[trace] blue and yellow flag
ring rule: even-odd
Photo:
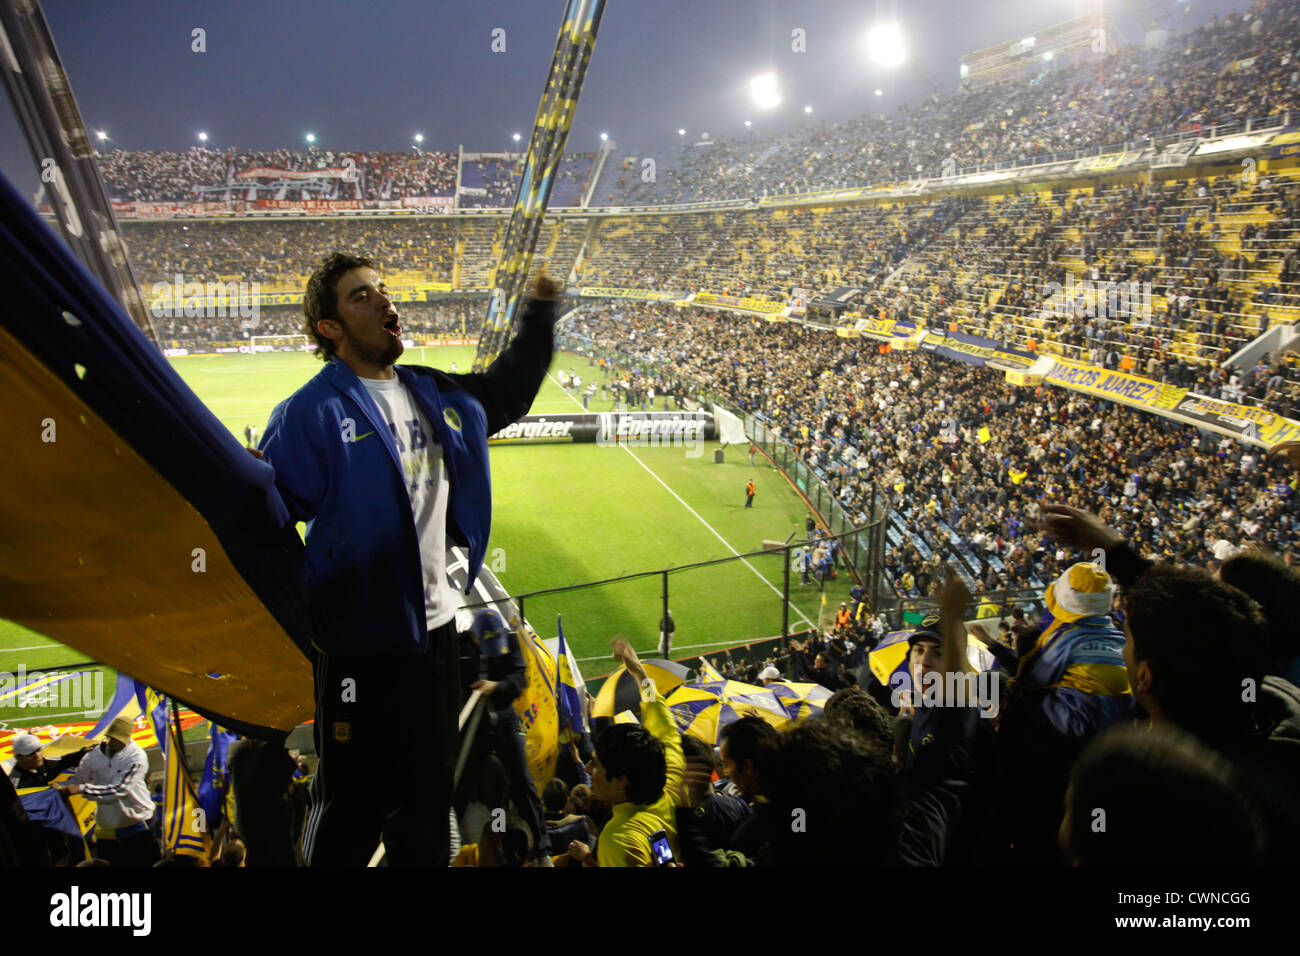
[[[199,802],[205,813],[209,830],[215,830],[226,816],[226,803],[230,794],[228,764],[228,753],[230,745],[237,739],[237,735],[210,721],[210,741],[203,774],[197,792]]]
[[[25,788],[17,791],[21,804],[30,821],[78,839],[82,839],[83,833],[79,831],[77,822],[60,793],[51,787],[41,787]]]
[[[557,698],[560,731],[579,736],[585,729],[585,709],[577,688],[562,629],[561,615],[557,614],[558,651],[557,658],[558,691]]]
[[[170,721],[168,712],[169,700],[152,688],[146,688],[146,701],[155,732],[164,756],[163,849],[175,855],[195,856],[206,862],[211,856],[212,842],[208,816],[201,805],[193,783],[185,768],[181,753],[182,742],[174,724]]]
[[[555,774],[558,753],[559,733],[559,713],[556,690],[556,660],[529,624],[523,623],[518,630],[518,640],[526,671],[526,683],[523,691],[514,703],[525,738],[525,750],[529,767],[539,791]]]

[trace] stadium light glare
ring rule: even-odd
[[[1054,58],[1054,54],[1052,51],[1048,51],[1043,54],[1044,61],[1050,61]]]
[[[108,137],[106,131],[100,130],[96,132],[97,139],[101,141],[107,140]]]
[[[601,132],[600,134],[600,138],[602,142],[607,140],[609,135],[605,132]]]
[[[896,23],[882,23],[872,27],[867,36],[867,48],[871,62],[887,68],[897,66],[904,62],[906,55],[902,31]]]
[[[875,95],[878,96],[882,96],[884,92],[880,89],[876,89],[875,91]]]
[[[750,88],[751,98],[758,107],[765,110],[774,108],[782,102],[776,74],[770,72],[753,77],[750,82]]]
[[[813,111],[813,107],[810,105],[805,105],[804,110],[803,110],[805,114],[811,114]]]
[[[683,136],[686,134],[686,130],[682,128],[679,128],[678,131],[679,136]]]
[[[413,136],[416,143],[423,143],[424,138],[422,133],[417,133]]]
[[[521,138],[521,134],[517,132],[512,135],[512,137],[515,142],[519,142]]]
[[[748,120],[744,120],[744,125],[748,128],[752,127],[752,121]]]
[[[200,142],[205,142],[208,140],[208,136],[206,132],[200,132],[196,135]]]
[[[306,134],[305,140],[310,144],[314,144],[316,140],[315,134],[310,132]]]

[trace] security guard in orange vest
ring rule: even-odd
[[[748,508],[752,508],[752,504],[756,491],[756,484],[752,479],[747,482],[746,488],[747,499],[745,507]]]

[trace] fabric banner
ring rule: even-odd
[[[0,174],[0,268],[9,278],[9,306],[0,312],[0,383],[12,421],[33,423],[7,437],[0,463],[0,581],[0,615],[172,694],[230,728],[254,735],[293,728],[314,713],[310,664],[301,649],[309,646],[317,630],[302,587],[304,547],[265,463],[252,458],[226,426],[204,405],[101,285]]]
[[[1243,405],[1188,393],[1171,409],[1177,414],[1206,424],[1238,433],[1243,439],[1255,441],[1271,447],[1280,442],[1300,439],[1300,423],[1289,420],[1260,407]]]
[[[928,332],[919,345],[919,349],[951,359],[978,366],[993,365],[1027,371],[1037,360],[1037,356],[1030,352],[1004,348],[995,340],[961,332]]]
[[[710,305],[742,311],[753,312],[768,315],[773,315],[783,312],[786,307],[783,302],[766,300],[750,297],[740,297],[705,292],[696,294],[694,301],[696,305]]]
[[[266,167],[255,167],[236,174],[234,178],[238,180],[261,179],[308,180],[327,179],[348,179],[350,174],[356,176],[355,167],[348,168],[343,167],[309,170],[294,170]]]
[[[427,211],[450,213],[454,208],[454,196],[427,196],[425,197],[404,197],[400,202],[402,207]]]
[[[362,203],[358,200],[291,200],[259,199],[255,201],[256,208],[271,210],[282,210],[306,212],[325,211],[358,210],[362,209]]]
[[[1172,410],[1186,390],[1138,376],[1082,364],[1056,357],[1052,368],[1044,375],[1047,382],[1129,405],[1154,410]]]
[[[593,286],[584,286],[579,288],[578,293],[579,297],[598,298],[617,298],[641,300],[676,300],[681,294],[677,292],[665,292],[648,290]]]

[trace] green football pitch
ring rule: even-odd
[[[486,563],[514,595],[668,569],[669,607],[677,625],[672,656],[685,657],[781,634],[783,605],[784,551],[694,569],[671,569],[760,550],[763,541],[803,534],[808,506],[760,455],[750,467],[742,446],[726,449],[724,464],[713,463],[714,443],[700,447],[606,447],[592,444],[494,446],[491,451],[494,502],[493,527]],[[662,573],[525,599],[524,614],[542,638],[555,636],[557,614],[563,614],[565,636],[586,676],[599,676],[610,671],[609,640],[620,633],[644,656],[655,656],[664,582]],[[242,443],[246,424],[262,430],[273,407],[317,372],[321,364],[308,353],[272,353],[255,355],[189,356],[170,360],[179,375]],[[87,657],[17,625],[0,620],[0,671],[62,667],[85,661]],[[791,571],[789,618],[792,631],[831,619],[851,587],[846,573],[826,585],[825,598]],[[555,375],[572,367],[585,381],[600,380],[585,358],[560,353],[530,412],[536,415],[582,411],[581,402],[561,389]],[[407,350],[407,362],[468,370],[474,357],[470,346]],[[34,712],[0,705],[0,726],[26,726]],[[746,509],[744,487],[752,476],[758,488],[752,509]],[[41,708],[42,716],[69,721],[86,718]],[[613,410],[597,394],[590,411]],[[105,675],[105,693],[111,696],[113,674]]]

